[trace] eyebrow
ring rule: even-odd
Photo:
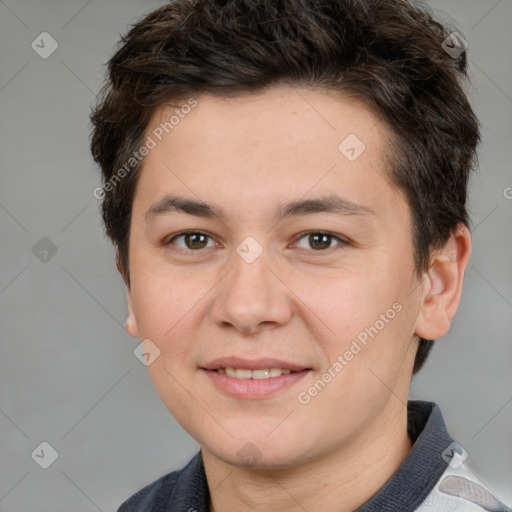
[[[279,207],[275,213],[275,217],[278,222],[291,217],[320,213],[332,213],[340,215],[375,215],[374,211],[364,205],[353,202],[335,195],[330,195],[322,197],[310,199],[303,199],[287,203]],[[175,196],[167,196],[149,207],[145,214],[146,222],[150,222],[159,216],[177,213],[183,213],[205,218],[210,218],[217,217],[221,219],[225,219],[225,215],[220,207],[201,201]]]

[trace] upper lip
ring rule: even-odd
[[[228,368],[251,369],[251,370],[277,368],[295,371],[301,371],[309,368],[305,366],[273,358],[247,359],[236,357],[224,357],[215,359],[201,367],[208,370],[217,370],[220,368]]]

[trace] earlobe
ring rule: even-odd
[[[127,333],[131,336],[135,338],[139,338],[139,336],[136,318],[134,312],[132,299],[130,290],[127,286],[126,293],[127,302],[128,316],[125,325],[125,329]]]
[[[430,268],[424,275],[422,302],[416,323],[415,334],[422,338],[432,340],[438,339],[447,333],[460,303],[464,273],[468,263],[471,251],[471,235],[466,225],[460,224],[455,234],[451,236],[443,248],[433,253]]]

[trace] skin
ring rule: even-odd
[[[311,90],[277,87],[261,93],[229,98],[199,96],[197,106],[147,154],[134,197],[129,250],[131,283],[127,291],[128,310],[127,331],[133,337],[150,340],[160,349],[160,356],[147,368],[157,391],[171,414],[201,446],[211,497],[211,511],[321,510],[342,512],[354,510],[372,496],[391,477],[412,448],[407,432],[407,402],[418,336],[435,340],[447,332],[460,300],[463,277],[472,246],[469,231],[461,225],[442,251],[433,252],[430,270],[419,277],[414,268],[410,210],[404,196],[387,180],[385,152],[390,132],[374,113],[356,98]],[[265,399],[234,398],[219,391],[199,367],[214,359],[225,356],[278,358],[314,369],[296,384]],[[299,403],[298,394],[309,389],[351,345],[352,341],[398,302],[403,308],[308,404]],[[312,213],[276,222],[273,212],[284,203],[335,194],[372,210],[373,214]],[[204,218],[184,213],[169,212],[146,221],[145,213],[152,205],[169,194],[213,204],[222,209],[225,217]],[[349,134],[355,134],[367,147],[352,163],[337,148]],[[256,260],[248,264],[235,250],[248,235],[254,238],[264,250]],[[155,111],[147,129],[146,136],[173,114],[175,106],[162,106]],[[183,230],[199,230],[211,237],[199,248],[183,237],[172,239]],[[249,442],[258,448],[257,463],[249,465],[237,454]],[[309,243],[308,232],[332,232],[325,249]]]

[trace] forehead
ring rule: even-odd
[[[271,88],[261,92],[241,94],[233,97],[217,96],[205,94],[195,98],[182,98],[169,104],[160,105],[154,112],[147,127],[146,133],[155,135],[159,141],[172,133],[175,143],[183,147],[195,144],[194,136],[204,135],[202,142],[225,142],[229,133],[229,144],[263,142],[273,144],[300,143],[308,147],[318,142],[314,139],[320,137],[337,152],[340,139],[351,133],[362,139],[368,138],[368,132],[373,131],[372,138],[386,139],[386,128],[375,113],[362,101],[348,91],[344,93],[324,90],[282,86]],[[386,142],[383,140],[372,140],[372,146]]]
[[[136,193],[146,206],[170,193],[208,199],[211,204],[231,204],[236,200],[238,209],[262,211],[263,205],[273,203],[273,208],[306,195],[325,195],[335,192],[357,203],[386,203],[403,200],[388,180],[386,159],[389,131],[372,110],[354,96],[294,88],[280,87],[263,92],[230,97],[202,95],[192,100],[188,98],[158,107],[150,119],[144,136],[153,139],[154,147],[145,158]]]

